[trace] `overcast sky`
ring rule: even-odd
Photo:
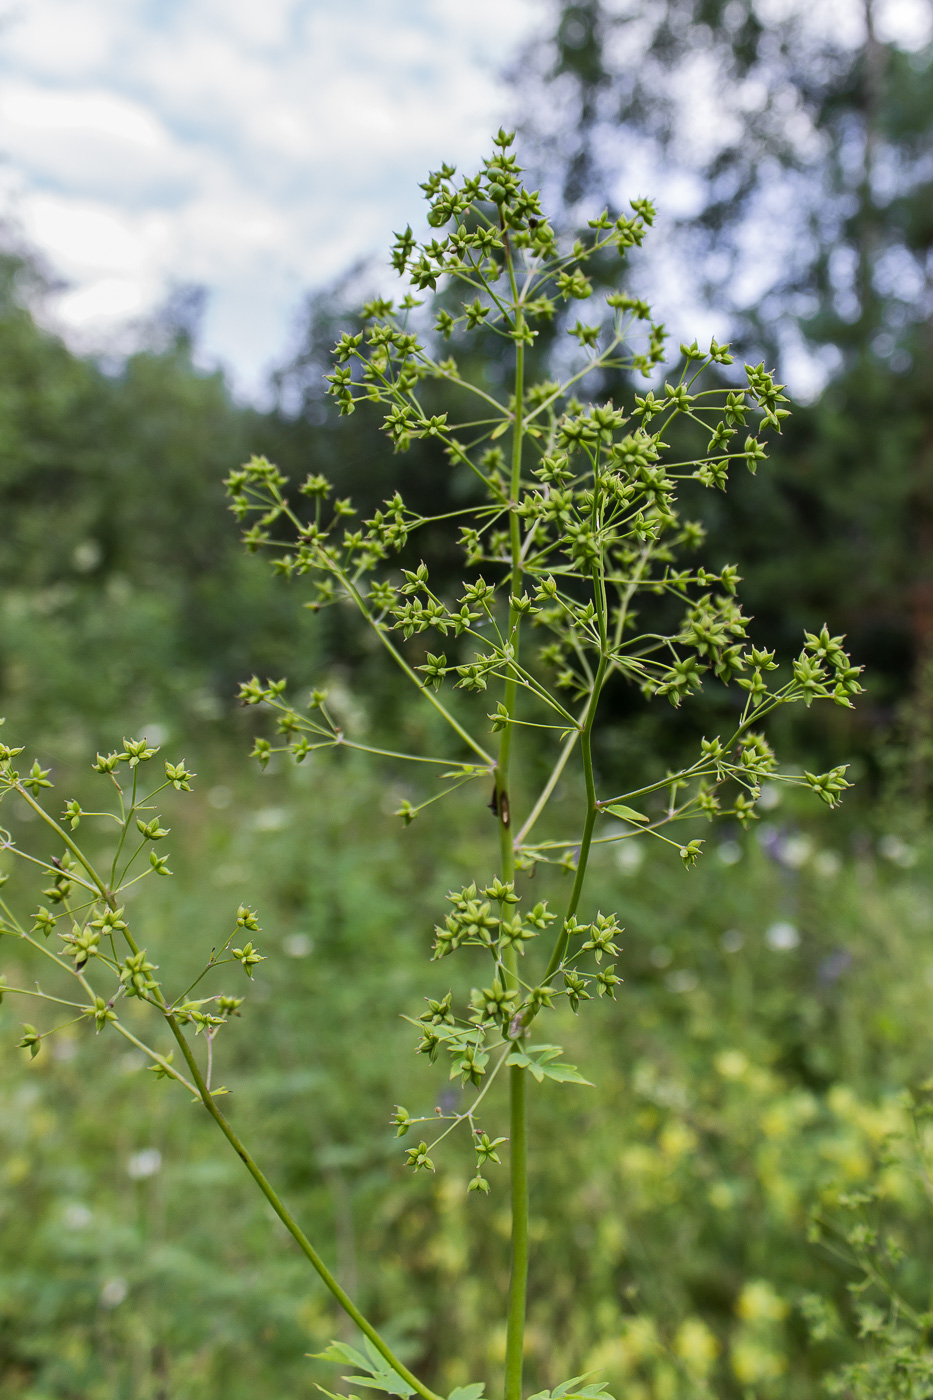
[[[512,97],[499,75],[551,6],[543,0],[184,0],[0,0],[0,209],[65,284],[49,305],[55,322],[78,348],[101,348],[163,304],[173,285],[197,283],[210,293],[199,347],[204,361],[224,363],[242,393],[257,394],[269,365],[286,353],[304,292],[325,284],[362,255],[385,257],[392,234],[422,209],[418,181],[444,160],[471,167],[488,150],[490,134],[510,115]],[[764,19],[791,12],[858,45],[864,26],[863,0],[755,0]],[[929,38],[933,0],[876,0],[881,35],[915,48]],[[655,169],[639,172],[626,145],[627,182],[613,196],[650,193],[661,201],[660,247],[665,218],[687,213],[693,196]],[[659,312],[678,332],[689,301],[681,268],[664,266],[661,258],[649,289]],[[728,328],[699,309],[692,333],[728,335]],[[818,388],[811,361],[803,359],[795,389]],[[610,10],[631,13],[638,0],[606,0]],[[715,131],[715,101],[703,120]]]
[[[360,255],[385,252],[392,232],[420,210],[419,181],[440,162],[475,163],[508,110],[509,98],[499,73],[544,7],[539,0],[301,0],[0,0],[0,207],[67,283],[52,308],[74,341],[90,345],[161,304],[172,283],[202,283],[210,292],[202,350],[230,366],[241,389],[254,390],[270,360],[283,354],[303,290],[324,283]]]

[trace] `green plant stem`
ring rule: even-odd
[[[363,616],[370,624],[382,644],[403,672],[469,747],[491,767],[493,763],[491,756],[483,749],[450,713],[428,686],[421,680],[407,663],[387,636],[384,627],[376,622],[358,590],[345,573],[341,572],[338,576],[353,598]]]
[[[197,1098],[199,1096],[195,1084],[191,1083],[172,1066],[170,1062],[132,1034],[121,1022],[117,1021],[112,1023],[114,1030],[135,1046],[163,1070],[164,1074],[179,1083]]]
[[[450,1126],[428,1145],[429,1152],[436,1148],[438,1144],[446,1138],[465,1120],[473,1123],[476,1112],[480,1104],[488,1092],[513,1048],[512,1044],[508,1043],[502,1052],[492,1071],[486,1074],[483,1088],[474,1100],[469,1109],[465,1112],[454,1116]],[[437,1122],[434,1116],[421,1119],[413,1119],[412,1122]]]
[[[570,897],[561,930],[545,974],[545,982],[553,977],[562,962],[569,939],[567,924],[577,910],[582,893],[598,807],[592,758],[592,731],[599,699],[607,667],[607,657],[602,655],[594,681],[586,716],[581,733],[581,755],[584,773],[587,807],[576,870]]]
[[[162,1014],[184,1057],[201,1102],[245,1166],[274,1211],[338,1303],[398,1375],[424,1400],[442,1400],[414,1376],[395,1355],[373,1326],[359,1310],[328,1268],[217,1105],[186,1036],[165,1001],[161,991],[157,989],[155,1003]],[[19,784],[16,790],[46,823],[55,831],[89,874],[109,908],[116,909],[115,896],[100,879],[94,867],[64,830]],[[134,955],[140,951],[128,929],[123,932],[127,944]]]
[[[505,1372],[505,1400],[521,1400],[529,1254],[526,1086],[525,1070],[514,1065],[509,1069],[510,1129],[511,1266],[508,1305]],[[496,792],[503,880],[515,879],[515,846],[512,834],[509,780],[512,737],[517,699],[516,666],[518,661],[521,614],[510,602],[508,640],[514,652],[505,683],[503,701],[508,717],[502,731],[496,771]],[[520,493],[524,421],[523,416],[524,342],[517,338],[515,366],[515,418],[513,430],[510,495],[511,596],[519,597],[522,584],[521,534],[516,509]],[[522,331],[523,319],[508,240],[505,236],[506,255],[516,319],[516,331]],[[504,961],[509,987],[519,989],[518,955],[514,947],[507,950]]]
[[[508,1307],[505,1382],[505,1400],[521,1400],[529,1249],[529,1208],[527,1154],[526,1074],[524,1069],[513,1065],[509,1070],[510,1112],[511,1211],[512,1219],[511,1249],[512,1261]]]
[[[564,742],[562,751],[533,809],[515,838],[516,847],[522,846],[548,802],[572,753],[580,732],[575,730]]]
[[[441,1400],[438,1396],[415,1377],[394,1354],[373,1326],[359,1310],[320,1257],[215,1102],[185,1035],[172,1014],[166,1010],[165,1017],[187,1063],[202,1103],[246,1168],[276,1214],[339,1304],[397,1374],[424,1400]]]

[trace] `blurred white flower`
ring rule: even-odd
[[[169,730],[166,724],[159,722],[152,722],[147,725],[140,726],[140,737],[145,737],[151,746],[161,747],[169,737]]]
[[[615,862],[618,869],[623,875],[632,875],[640,869],[644,859],[644,849],[642,844],[636,840],[629,838],[619,842],[615,849]]]
[[[106,1280],[102,1286],[100,1296],[101,1305],[108,1309],[115,1308],[125,1301],[129,1291],[129,1285],[123,1277],[115,1276]]]
[[[824,879],[832,879],[838,875],[842,867],[841,857],[833,850],[822,850],[815,854],[811,863],[811,867],[815,874]]]
[[[300,959],[307,957],[313,950],[313,941],[307,934],[297,933],[285,937],[282,944],[284,953],[291,958]]]
[[[131,1155],[127,1162],[126,1169],[128,1175],[135,1180],[141,1180],[155,1175],[160,1169],[162,1165],[162,1156],[158,1149],[152,1148],[145,1148]]]
[[[686,969],[679,969],[669,973],[666,979],[666,984],[669,990],[675,993],[687,993],[696,989],[699,984],[699,977],[694,971]]]
[[[916,863],[917,857],[916,850],[907,844],[897,834],[889,834],[880,838],[878,845],[879,854],[885,859],[903,868],[910,868]]]
[[[779,786],[774,783],[764,782],[756,805],[763,811],[772,811],[781,804],[782,796]]]
[[[811,838],[803,834],[798,834],[782,839],[778,844],[776,853],[781,863],[793,869],[799,869],[805,864],[812,854],[814,847]]]
[[[765,941],[770,948],[777,951],[792,950],[800,945],[800,935],[796,927],[791,922],[779,921],[771,925],[766,932]]]

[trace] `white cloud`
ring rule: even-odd
[[[124,208],[131,203],[176,201],[198,182],[198,155],[174,137],[148,107],[106,90],[68,90],[27,82],[9,83],[0,93],[0,139],[4,156],[28,177],[30,184],[50,186],[80,199],[92,195],[115,198]]]
[[[148,112],[134,104],[108,93],[75,95],[53,91],[45,92],[34,89],[9,87],[0,99],[0,119],[27,129],[101,135],[152,153],[164,144],[164,131]]]
[[[107,207],[54,196],[40,194],[24,200],[24,220],[27,231],[43,249],[47,251],[67,275],[81,276],[83,272],[137,274],[143,271],[151,257],[151,237],[146,237],[146,220],[135,220],[123,217]]]
[[[14,0],[4,6],[2,13],[4,24],[2,47],[5,62],[12,66],[12,71],[24,69],[52,77],[72,77],[76,71],[89,71],[95,66],[105,63],[112,41],[111,17],[130,9],[132,5],[73,3],[69,0],[33,0],[28,3]]]
[[[105,276],[96,281],[87,282],[76,290],[64,294],[59,301],[60,313],[69,325],[78,331],[104,323],[121,322],[130,317],[137,317],[143,314],[147,306],[149,288],[140,280]]]
[[[205,331],[208,351],[232,361],[242,383],[255,387],[264,365],[283,347],[287,326],[305,288],[321,284],[361,256],[384,251],[394,228],[418,215],[423,174],[444,159],[467,165],[478,160],[510,105],[498,71],[541,11],[529,0],[362,0],[341,8],[320,0],[31,0],[8,7],[0,39],[0,151],[8,166],[3,185],[14,192],[11,209],[29,237],[72,284],[55,303],[59,320],[86,336],[154,306],[173,282],[200,281],[212,292]]]

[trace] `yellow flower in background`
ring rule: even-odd
[[[659,1349],[657,1329],[653,1318],[643,1314],[627,1320],[624,1325],[622,1340],[626,1352],[633,1362],[638,1362],[657,1353]]]
[[[715,1362],[720,1350],[719,1342],[709,1327],[699,1318],[692,1317],[686,1319],[679,1328],[674,1340],[674,1351],[693,1375],[706,1376]]]
[[[749,1069],[749,1061],[747,1057],[742,1051],[735,1049],[728,1049],[720,1052],[715,1059],[715,1066],[717,1071],[723,1078],[735,1080],[742,1079]]]
[[[747,1385],[778,1379],[786,1370],[787,1362],[785,1357],[760,1343],[757,1339],[742,1337],[734,1342],[731,1348],[731,1361],[733,1372],[741,1383]]]
[[[692,1128],[678,1120],[674,1120],[665,1125],[659,1136],[659,1147],[666,1158],[678,1159],[696,1148],[698,1141],[697,1135]]]
[[[776,1323],[782,1321],[789,1311],[788,1306],[767,1280],[754,1280],[747,1283],[743,1288],[736,1305],[736,1311],[739,1317],[750,1323]]]
[[[814,1096],[804,1091],[797,1091],[778,1100],[766,1108],[761,1114],[760,1123],[765,1136],[774,1139],[782,1139],[796,1134],[805,1125],[813,1120],[818,1114],[818,1105]]]
[[[628,1377],[643,1361],[655,1357],[660,1349],[656,1326],[653,1319],[648,1316],[636,1316],[624,1320],[619,1333],[600,1342],[589,1354],[586,1361],[587,1371],[605,1371],[620,1377]]]
[[[828,1107],[841,1120],[859,1129],[872,1144],[876,1145],[892,1134],[902,1132],[907,1128],[907,1120],[902,1103],[895,1097],[889,1096],[876,1105],[863,1103],[849,1085],[836,1084],[829,1091],[827,1098]]]

